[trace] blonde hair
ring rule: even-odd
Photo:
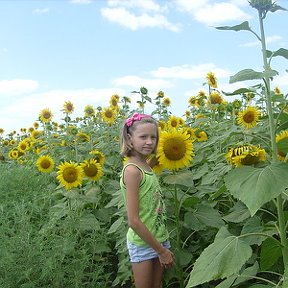
[[[127,125],[125,121],[124,122],[120,136],[120,154],[125,157],[127,157],[131,156],[132,149],[130,148],[129,143],[129,135],[132,135],[138,125],[141,124],[150,123],[155,125],[157,129],[156,128],[157,133],[156,138],[156,143],[154,151],[152,151],[152,154],[157,152],[156,151],[159,139],[159,136],[158,121],[151,117],[145,117],[140,120],[134,121],[131,126],[127,126]]]

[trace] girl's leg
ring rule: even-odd
[[[160,288],[163,276],[164,269],[161,265],[159,259],[160,258],[154,258],[153,260],[152,258],[153,266],[153,282],[151,287],[154,288]]]
[[[132,266],[135,284],[136,288],[160,288],[164,269],[161,266],[158,258],[153,258],[155,259],[147,260],[142,262],[136,263],[132,263]]]

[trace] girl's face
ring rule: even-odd
[[[157,141],[157,128],[155,124],[151,123],[137,123],[137,125],[134,129],[130,136],[130,140],[133,148],[133,152],[142,156],[146,156],[154,152],[156,147]]]

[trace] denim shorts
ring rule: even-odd
[[[158,253],[155,250],[148,246],[138,246],[132,243],[127,240],[127,246],[129,254],[130,260],[130,262],[135,263],[140,262],[158,257]],[[168,240],[160,244],[164,247],[168,249],[171,247],[170,243]]]

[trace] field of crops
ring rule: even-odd
[[[62,104],[63,118],[61,124],[53,121],[53,112],[46,108],[40,111],[38,119],[32,126],[8,134],[0,127],[0,288],[73,287],[134,287],[125,241],[127,226],[125,206],[119,183],[119,177],[124,161],[119,154],[119,135],[124,119],[135,111],[145,113],[147,103],[155,109],[150,113],[159,123],[160,138],[157,155],[158,163],[154,168],[159,178],[165,199],[172,250],[176,257],[176,266],[165,273],[163,287],[242,288],[288,287],[288,240],[286,231],[288,224],[287,202],[288,182],[288,111],[287,92],[281,91],[281,87],[273,87],[273,78],[278,73],[270,67],[275,56],[288,60],[288,50],[281,48],[275,52],[266,49],[264,24],[258,37],[262,45],[264,71],[259,72],[246,68],[230,78],[230,83],[252,79],[256,85],[242,88],[227,94],[218,88],[217,77],[212,71],[208,73],[203,87],[197,95],[192,95],[187,103],[187,109],[182,115],[172,115],[171,110],[172,102],[161,90],[152,100],[146,87],[141,87],[137,93],[139,108],[131,107],[131,98],[114,94],[105,107],[86,106],[82,117],[73,117],[74,105],[70,100]],[[261,16],[259,20],[263,25],[266,13],[280,10],[279,6],[258,1],[251,1]],[[239,25],[231,27],[217,27],[221,30],[240,31],[251,31],[246,21]],[[237,96],[236,100],[228,101],[230,96]]]

